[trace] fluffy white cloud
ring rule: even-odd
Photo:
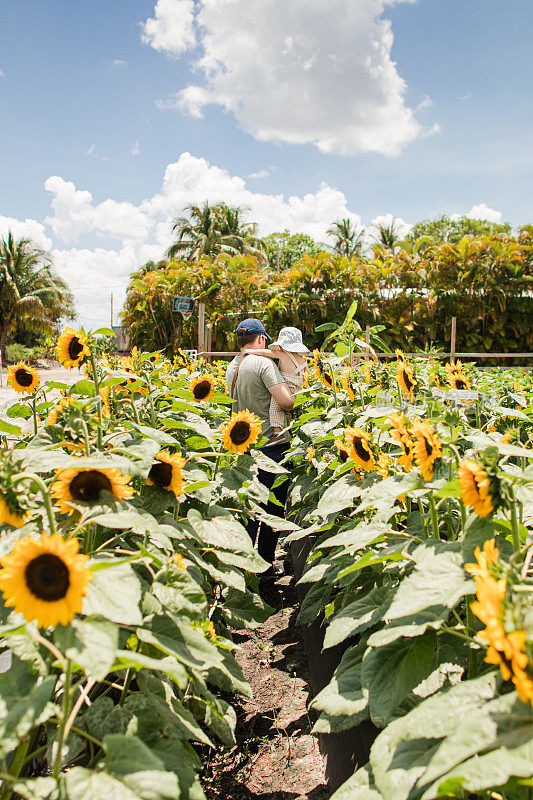
[[[203,75],[203,82],[187,86],[159,104],[160,108],[176,108],[199,117],[205,105],[212,103],[232,112],[243,130],[264,141],[281,141],[296,144],[313,143],[324,152],[348,154],[373,151],[395,156],[405,144],[426,133],[405,101],[406,85],[391,58],[393,36],[390,21],[382,16],[387,6],[395,2],[417,2],[410,0],[297,0],[197,0],[196,30],[201,49],[192,66]],[[182,0],[157,0],[156,19],[177,19],[174,25],[166,24],[164,35],[148,38],[145,25],[144,39],[158,49],[176,55],[184,50],[194,19],[191,4]],[[423,99],[421,108],[428,108],[428,100]]]
[[[172,239],[171,232],[172,219],[183,214],[186,204],[221,201],[248,208],[248,219],[258,222],[261,235],[288,228],[292,232],[307,233],[319,242],[327,241],[326,231],[333,221],[347,217],[359,229],[362,225],[361,217],[349,209],[345,195],[339,190],[323,182],[313,193],[291,197],[250,191],[244,179],[189,153],[183,153],[178,161],[167,166],[160,191],[138,205],[107,199],[98,204],[94,204],[92,194],[57,176],[49,177],[44,186],[51,194],[52,214],[43,221],[49,226],[54,236],[48,236],[44,224],[38,221],[0,217],[0,235],[11,229],[16,236],[25,235],[34,240],[36,244],[51,251],[56,269],[74,291],[80,324],[92,329],[109,324],[111,291],[114,297],[115,314],[120,310],[131,272],[148,260],[160,260]],[[80,235],[92,234],[110,240],[92,248],[74,246]],[[373,223],[391,224],[393,215],[374,218]],[[402,232],[407,224],[396,218]],[[75,243],[67,247],[61,242]],[[113,239],[120,242],[113,248]]]
[[[484,203],[479,203],[481,204],[474,205],[470,211],[465,215],[472,219],[478,219],[496,223],[501,223],[502,219],[502,213],[489,207]]]
[[[196,39],[193,26],[194,16],[194,5],[193,0],[157,0],[153,18],[149,18],[143,25],[142,41],[157,50],[165,52],[171,57],[175,57],[195,44]]]
[[[211,165],[203,158],[198,158],[183,152],[178,161],[167,166],[161,191],[140,206],[149,217],[162,217],[167,222],[162,222],[159,231],[159,242],[170,241],[170,220],[180,214],[187,203],[200,203],[206,200],[212,203],[223,201],[231,205],[243,206],[250,210],[249,218],[257,222],[262,235],[287,228],[292,232],[302,232],[322,241],[332,221],[341,217],[350,217],[356,224],[360,224],[360,217],[348,210],[345,194],[323,182],[316,192],[307,194],[302,197],[292,196],[286,199],[282,196],[252,192],[241,177],[233,176],[226,170]]]
[[[390,213],[385,215],[379,215],[370,221],[367,231],[367,233],[371,241],[374,236],[379,235],[379,230],[381,226],[389,228],[393,226],[394,230],[400,239],[404,238],[409,233],[413,226],[412,224],[406,222],[399,217],[396,217]]]
[[[48,251],[52,245],[52,241],[46,234],[44,225],[33,219],[20,220],[13,218],[0,215],[0,237],[6,237],[10,231],[15,238],[26,238],[32,240],[35,246]]]
[[[146,239],[150,226],[150,222],[139,208],[128,202],[119,202],[109,199],[94,206],[91,192],[77,190],[74,184],[55,175],[45,180],[45,189],[54,195],[51,205],[54,212],[53,216],[47,217],[45,221],[49,224],[56,235],[66,242],[76,242],[81,234],[93,232],[101,236],[105,235],[124,240],[133,240],[142,241]]]

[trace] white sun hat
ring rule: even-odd
[[[291,327],[285,327],[280,330],[277,340],[271,343],[270,347],[274,349],[279,348],[288,352],[299,353],[306,353],[311,351],[303,344],[302,337],[302,333],[299,328]]]

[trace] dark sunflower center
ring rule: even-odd
[[[211,390],[211,385],[208,380],[204,380],[194,386],[193,390],[193,394],[196,400],[202,400],[206,398],[209,394]]]
[[[27,387],[31,385],[33,380],[32,374],[27,370],[23,368],[16,369],[15,376],[16,380],[19,386]]]
[[[424,437],[424,441],[427,457],[431,456],[433,452],[433,447],[432,445],[427,438]]]
[[[370,454],[367,449],[363,445],[363,439],[354,437],[353,440],[353,446],[359,458],[364,461],[368,461],[370,458]]]
[[[414,385],[410,378],[409,373],[405,370],[404,369],[403,375],[405,384],[408,391],[412,391],[411,390]]]
[[[462,390],[466,389],[466,385],[465,381],[459,378],[457,378],[456,381],[456,389],[458,390]]]
[[[157,461],[151,468],[149,473],[149,477],[153,482],[156,485],[162,488],[166,488],[170,485],[172,477],[172,466],[165,462],[161,462]]]
[[[70,341],[68,345],[68,351],[70,359],[74,360],[77,359],[84,348],[77,336],[73,336]]]
[[[346,462],[348,459],[348,453],[343,449],[339,449],[339,457],[342,463]]]
[[[103,489],[112,493],[112,484],[108,477],[103,473],[96,470],[89,470],[78,473],[72,480],[69,487],[72,498],[83,502],[94,502],[99,499],[100,493]]]
[[[44,553],[31,560],[26,567],[24,575],[26,584],[30,592],[40,600],[51,602],[61,600],[66,596],[70,583],[69,570],[61,558],[51,553]]]
[[[332,385],[332,379],[330,375],[326,373],[323,376],[324,380],[327,385],[331,387]]]
[[[409,442],[404,439],[401,440],[401,445],[403,449],[406,456],[410,456],[411,452],[411,446],[410,442]]]
[[[241,420],[234,424],[229,435],[231,440],[234,445],[241,445],[245,443],[249,438],[251,434],[251,430],[250,425],[247,421]]]

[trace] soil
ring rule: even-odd
[[[285,576],[278,579],[264,595],[264,599],[278,610],[256,630],[233,635],[239,646],[236,656],[253,691],[253,698],[232,702],[237,712],[236,747],[205,765],[202,781],[208,800],[258,800],[326,800],[329,796],[324,780],[324,764],[318,748],[318,741],[310,732],[313,723],[307,711],[310,691],[308,684],[307,663],[300,630],[294,623],[299,609],[291,577]]]

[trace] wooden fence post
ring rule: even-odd
[[[212,349],[212,340],[213,336],[212,331],[213,325],[209,324],[207,327],[206,344],[206,348],[207,352],[211,353]],[[210,355],[206,357],[206,358],[209,363],[212,361],[212,356]]]
[[[198,302],[198,353],[204,352],[206,348],[205,345],[205,304],[202,302]]]
[[[457,318],[454,316],[451,321],[451,331],[450,354],[450,363],[453,364],[455,363],[456,343],[456,338]]]

